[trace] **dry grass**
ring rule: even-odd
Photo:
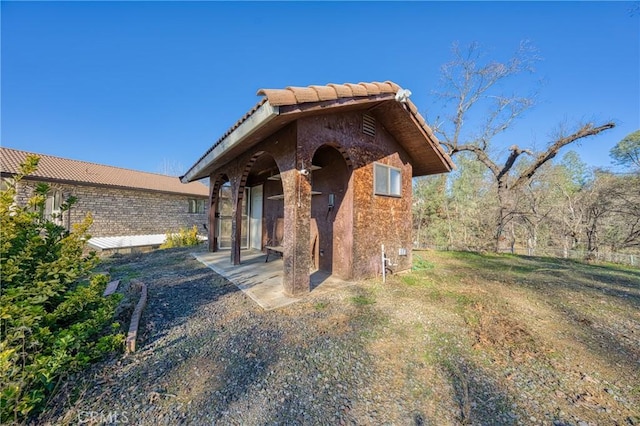
[[[392,368],[408,387],[407,366],[417,365],[424,376],[421,382],[427,394],[436,395],[429,400],[414,401],[432,421],[444,417],[455,406],[458,412],[451,422],[466,424],[543,423],[575,424],[581,421],[597,424],[639,424],[640,414],[640,270],[625,267],[593,265],[555,259],[486,255],[471,253],[414,252],[414,271],[410,274],[393,278],[386,286],[370,283],[377,290],[376,308],[390,317],[388,337],[371,338],[370,349],[374,358],[383,360],[383,368]]]

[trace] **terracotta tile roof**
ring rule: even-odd
[[[16,174],[28,154],[38,155],[40,159],[37,171],[27,178],[35,179],[39,178],[48,181],[63,181],[67,183],[112,187],[199,196],[208,196],[208,187],[200,182],[195,182],[184,184],[176,177],[138,171],[109,166],[29,152],[2,147],[0,151],[0,170],[3,174]]]
[[[260,89],[256,94],[265,96],[269,103],[273,106],[281,106],[340,99],[341,98],[349,98],[373,96],[383,94],[394,94],[401,88],[396,84],[388,80],[387,82],[358,83],[358,84],[347,83],[343,84],[330,84],[323,86],[314,85],[307,87],[297,87],[291,86],[284,89]]]
[[[291,86],[284,89],[259,89],[257,95],[265,96],[255,106],[245,114],[220,137],[194,164],[199,162],[252,115],[264,104],[268,101],[273,106],[286,106],[312,102],[336,100],[340,98],[353,98],[357,96],[368,96],[367,87],[371,91],[371,95],[384,93],[395,94],[400,87],[392,82],[388,81],[383,83],[365,83],[353,84],[349,83],[341,84],[335,84],[331,83],[324,86],[313,85],[308,87],[295,87]],[[357,93],[364,93],[364,95],[354,95],[354,86]]]
[[[182,178],[188,178],[189,173],[199,164],[230,135],[252,116],[261,106],[268,102],[273,107],[294,107],[298,105],[309,106],[315,104],[330,106],[337,106],[340,101],[357,100],[370,100],[374,102],[393,100],[396,93],[402,88],[397,84],[391,81],[383,82],[370,82],[318,85],[303,87],[290,86],[284,89],[259,89],[257,95],[265,96],[256,105],[233,125],[199,158]],[[411,100],[406,99],[403,103],[422,131],[427,135],[432,152],[437,156],[439,162],[445,168],[437,172],[449,171],[455,167],[450,157],[445,153],[436,137]],[[420,174],[428,174],[427,165],[413,168]]]

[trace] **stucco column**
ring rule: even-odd
[[[283,187],[285,196],[284,201],[284,272],[283,283],[284,293],[289,296],[300,296],[306,294],[310,291],[310,274],[311,260],[310,237],[311,195],[311,187],[308,178],[300,174],[294,167],[281,173]]]

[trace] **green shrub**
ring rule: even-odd
[[[178,233],[171,233],[167,232],[165,242],[159,248],[168,248],[199,245],[200,241],[198,235],[197,227],[194,225],[191,229],[181,228]]]
[[[37,170],[38,156],[29,156],[23,165],[21,172],[8,182],[6,189],[0,191],[0,266],[1,270],[0,319],[0,422],[21,421],[41,410],[63,374],[77,370],[90,362],[123,345],[124,336],[116,333],[120,325],[111,323],[119,295],[101,297],[107,282],[107,276],[90,274],[99,261],[94,253],[86,253],[86,242],[89,238],[88,229],[92,222],[89,215],[70,232],[45,216],[45,201],[50,188],[45,184],[38,184],[26,206],[15,205],[16,185],[25,176]],[[71,196],[62,204],[61,211],[66,212],[76,201]]]
[[[426,271],[431,270],[435,268],[435,264],[419,256],[415,256],[414,260],[413,261],[412,270],[415,271]]]
[[[329,303],[325,301],[320,301],[322,302],[318,302],[313,305],[316,310],[323,310],[327,308],[329,304]]]
[[[351,297],[351,302],[355,305],[359,306],[363,306],[370,305],[375,303],[375,298],[364,295],[356,295],[358,296]]]

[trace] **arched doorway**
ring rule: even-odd
[[[352,265],[353,237],[353,196],[350,184],[351,170],[350,162],[345,152],[339,147],[331,145],[323,145],[317,149],[313,157],[312,184],[313,195],[311,205],[311,226],[316,227],[318,236],[316,254],[314,261],[316,268],[345,279],[351,277]]]

